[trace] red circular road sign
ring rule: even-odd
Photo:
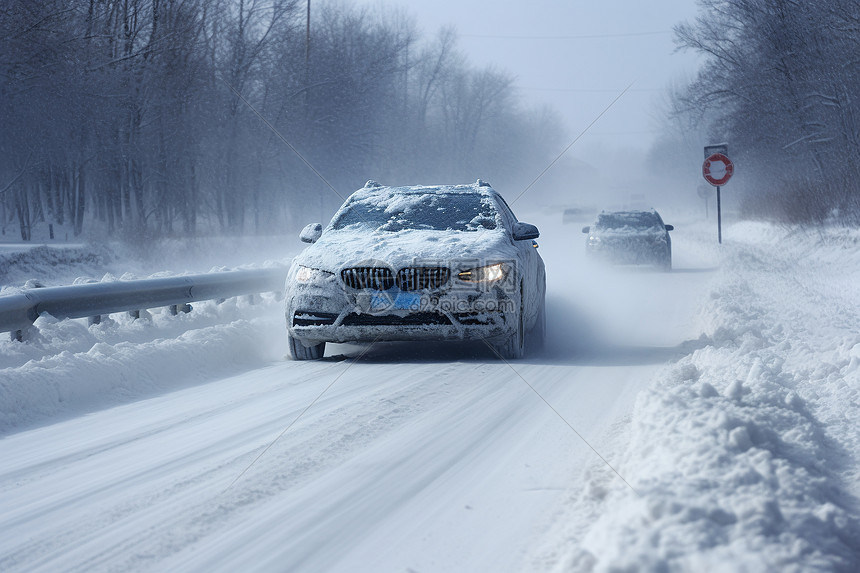
[[[705,180],[713,186],[721,186],[726,184],[733,174],[734,167],[730,159],[725,155],[721,153],[714,153],[704,160],[702,171]]]

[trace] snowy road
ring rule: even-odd
[[[114,568],[177,570],[240,570],[249,567],[277,570],[510,570],[522,558],[590,451],[509,367],[490,358],[433,362],[403,361],[395,347],[373,349],[361,362],[286,363],[17,435],[4,439],[3,530],[17,533],[0,541],[5,567],[39,570]],[[649,367],[593,368],[530,364],[515,367],[560,412],[599,446],[607,425],[628,409],[637,386],[646,380]],[[262,451],[332,382],[332,388],[266,452]]]
[[[656,568],[673,553],[655,542],[652,556],[632,535],[664,523],[669,510],[644,520],[638,513],[644,503],[665,504],[664,466],[648,456],[642,441],[657,438],[653,446],[683,453],[696,432],[675,443],[665,436],[678,413],[663,399],[660,411],[651,403],[666,372],[705,372],[731,345],[703,332],[702,308],[720,303],[714,251],[700,233],[675,231],[676,272],[666,274],[637,269],[606,271],[582,267],[578,228],[546,225],[541,249],[548,266],[550,347],[541,356],[505,365],[483,346],[378,344],[369,348],[333,345],[323,362],[284,362],[284,332],[278,304],[203,306],[177,323],[156,313],[148,327],[119,322],[89,329],[81,324],[43,322],[37,342],[55,355],[25,363],[29,350],[5,346],[4,395],[20,407],[5,408],[0,443],[0,571],[515,571],[589,569],[622,564],[629,549],[645,569]],[[705,398],[727,391],[713,378],[704,392],[697,378],[688,384]],[[850,448],[857,431],[839,425],[841,444]],[[673,547],[682,558],[702,543]],[[742,319],[753,327],[764,315],[751,312]],[[692,500],[707,490],[692,493],[692,481],[680,488]],[[78,383],[79,391],[61,390],[64,378]],[[699,411],[692,401],[681,406],[689,417]],[[42,389],[15,394],[10,384]],[[743,288],[731,309],[746,304]],[[726,517],[726,528],[744,524],[741,513],[734,523]],[[635,494],[601,457],[637,489]],[[852,563],[850,549],[837,563]],[[840,499],[848,508],[850,489]],[[689,532],[700,523],[689,517]]]

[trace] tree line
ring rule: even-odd
[[[318,2],[291,0],[6,0],[0,8],[0,227],[17,227],[25,241],[37,222],[63,225],[77,235],[125,237],[132,240],[213,233],[273,233],[328,216],[347,194],[370,178],[392,184],[463,182],[482,177],[515,185],[540,169],[561,138],[559,123],[551,111],[526,109],[516,96],[511,75],[498,69],[473,67],[456,48],[456,33],[449,28],[425,38],[407,13]]]
[[[860,50],[860,3],[856,0],[699,0],[699,14],[695,21],[675,27],[678,46],[700,52],[705,60],[695,80],[674,97],[675,114],[706,124],[711,142],[728,141],[734,162],[745,175],[743,208],[746,214],[792,222],[817,223],[827,221],[860,224],[860,67],[857,60]]]

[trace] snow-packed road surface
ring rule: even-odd
[[[539,220],[541,251],[547,263],[549,346],[542,355],[506,364],[481,345],[332,345],[324,362],[284,361],[286,345],[281,305],[272,298],[252,307],[246,300],[199,304],[189,316],[170,317],[160,310],[140,322],[121,316],[89,328],[81,321],[40,320],[28,344],[0,343],[0,571],[485,571],[690,570],[856,570],[860,564],[858,524],[860,353],[860,234],[797,235],[763,225],[737,225],[727,230],[725,244],[717,250],[711,225],[674,222],[675,272],[666,274],[639,268],[608,270],[585,265],[579,226]]]

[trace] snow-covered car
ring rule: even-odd
[[[586,250],[589,255],[618,264],[645,264],[654,265],[665,271],[672,270],[672,250],[669,232],[675,228],[671,225],[666,225],[655,209],[649,210],[603,211],[598,214],[597,220],[590,226],[583,227],[582,232],[588,235],[586,242]]]
[[[285,304],[289,347],[294,360],[322,358],[326,343],[431,340],[485,340],[504,358],[521,358],[528,338],[529,346],[542,344],[545,331],[545,266],[536,249],[539,232],[535,225],[519,222],[505,201],[489,184],[480,181],[467,185],[387,187],[371,181],[348,198],[324,230],[321,224],[306,225],[300,236],[302,242],[313,243],[295,258],[287,276]]]

